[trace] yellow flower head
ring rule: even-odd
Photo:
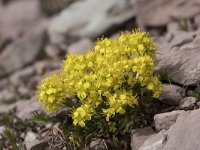
[[[54,74],[50,76],[45,78],[42,82],[38,88],[38,98],[40,102],[44,105],[47,111],[54,111],[58,109],[65,100],[66,99],[66,95],[65,86],[63,82],[61,77],[55,74]]]
[[[116,116],[116,114],[125,115],[127,107],[135,107],[138,103],[140,93],[134,91],[136,87],[146,88],[146,90],[152,91],[152,97],[158,97],[162,89],[162,85],[158,79],[154,74],[154,70],[155,66],[154,62],[156,54],[156,45],[148,34],[135,29],[134,31],[121,33],[120,37],[115,39],[101,38],[96,42],[93,50],[84,55],[73,54],[67,55],[66,59],[63,64],[61,75],[53,75],[44,79],[38,89],[39,96],[38,97],[48,111],[52,111],[57,110],[62,103],[66,100],[66,95],[75,96],[79,105],[74,105],[74,110],[72,113],[73,123],[76,127],[77,125],[84,127],[87,121],[91,120],[93,115],[96,114],[96,110],[100,111],[99,114],[103,115],[108,122],[109,122],[111,118]],[[110,131],[115,131],[114,123],[109,123]]]

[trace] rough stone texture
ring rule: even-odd
[[[195,105],[197,101],[197,98],[193,97],[185,97],[185,98],[181,100],[179,107],[181,109],[188,110],[192,109]]]
[[[6,88],[0,91],[0,103],[1,105],[2,101],[7,101],[14,100],[16,97],[16,93],[15,93],[9,89],[7,88],[6,90]]]
[[[26,135],[24,141],[24,143],[27,145],[29,145],[33,142],[31,141],[35,141],[37,138],[37,134],[31,131],[29,131]]]
[[[98,140],[91,141],[90,145],[90,149],[95,150],[103,150],[107,149],[103,140],[101,139],[96,139]]]
[[[195,24],[199,29],[200,27],[200,16],[199,13],[196,17],[195,15],[194,22],[195,20]]]
[[[58,47],[54,45],[48,44],[45,48],[45,52],[47,56],[53,59],[58,59],[58,55],[62,52],[61,51]]]
[[[0,41],[2,40],[4,41],[10,39],[12,40],[13,39],[19,36],[24,34],[24,32],[29,31],[33,26],[37,25],[40,20],[44,18],[40,10],[39,4],[39,0],[31,0],[25,1],[27,0],[23,0],[21,1],[14,1],[11,3],[9,3],[0,9],[0,37],[1,37]]]
[[[194,33],[190,32],[192,33],[180,33],[176,36],[174,37],[170,43],[171,48],[175,47],[176,46],[181,46],[187,43],[188,43],[192,42],[194,38],[193,39]]]
[[[157,132],[158,132],[164,129],[167,130],[175,123],[177,118],[183,111],[173,111],[171,112],[163,113],[155,115],[154,117],[155,127]]]
[[[200,34],[198,33],[195,34],[197,35],[196,37],[193,41],[187,44],[185,44],[179,47],[178,46],[174,47],[169,51],[167,51],[164,49],[159,49],[158,51],[159,55],[157,58],[158,63],[157,66],[157,70],[167,69],[170,78],[174,81],[180,84],[185,85],[195,85],[199,83],[200,81],[200,62],[199,64],[200,53],[199,48],[200,50]]]
[[[164,130],[160,131],[158,134],[154,135],[153,135],[145,141],[143,145],[138,149],[140,150],[162,150],[164,145],[165,145],[165,144],[167,140],[167,132]]]
[[[27,35],[22,38],[20,38],[15,41],[11,44],[7,46],[1,54],[0,57],[0,76],[3,76],[16,70],[34,61],[36,57],[37,57],[42,46],[44,37],[44,32],[45,26],[44,24],[40,24],[42,25],[30,31]]]
[[[23,68],[25,69],[18,70],[10,76],[9,81],[14,85],[18,85],[23,82],[27,82],[29,81],[31,76],[34,75],[35,71],[35,69],[31,66],[29,67]]]
[[[152,0],[153,1],[145,0],[136,0],[136,4],[135,6],[137,14],[137,21],[140,27],[151,26],[157,27],[159,26],[163,26],[170,22],[174,20],[179,20],[182,18],[191,18],[197,14],[200,13],[199,4],[200,6],[200,1],[198,0]]]
[[[6,128],[5,126],[0,126],[0,141],[2,138],[1,134],[3,134],[3,133]]]
[[[200,127],[199,121],[197,120],[200,120],[199,112],[200,114],[200,109],[196,109],[198,110],[188,111],[183,111],[178,117],[176,121],[167,131],[163,130],[158,133],[159,134],[154,135],[147,139],[144,143],[140,148],[140,150],[180,150],[178,149],[185,150],[198,150],[200,146],[199,140],[200,136],[200,132],[198,132]]]
[[[185,150],[198,150],[200,146],[200,141],[199,143],[200,135],[200,131],[199,133],[200,125],[199,121],[200,119],[200,109],[189,112],[189,111],[180,114],[176,122],[168,131],[168,139],[166,145],[163,150],[180,150],[178,149]]]
[[[90,50],[92,50],[92,45],[93,47],[92,41],[88,39],[83,39],[70,45],[67,49],[67,53],[70,54],[83,54]]]
[[[31,119],[33,115],[33,112],[38,111],[44,110],[43,109],[41,105],[36,98],[32,97],[34,98],[32,98],[29,100],[25,100],[16,102],[15,107],[17,108],[17,112],[16,114],[19,118],[26,119]]]
[[[17,109],[16,116],[17,116],[23,119],[28,119],[32,118],[33,114],[33,112],[38,111],[44,111],[43,107],[42,106],[35,97],[30,98],[32,99],[26,100],[18,100],[18,101],[14,103],[9,105],[5,105],[1,104],[0,107],[0,113],[7,113],[15,108]]]
[[[68,8],[62,12],[59,16],[55,17],[55,18],[50,25],[49,30],[49,35],[52,43],[54,43],[58,44],[62,46],[65,43],[69,43],[72,41],[77,39],[77,37],[95,38],[101,35],[107,31],[112,27],[112,29],[116,26],[118,26],[128,20],[134,17],[135,13],[132,5],[131,5],[129,0],[108,0],[110,1],[104,0],[84,0],[86,1],[81,1],[74,3]],[[91,9],[95,9],[96,10],[91,12]]]
[[[164,103],[172,105],[179,105],[180,101],[183,97],[185,94],[184,89],[176,85],[168,84],[163,84],[163,89],[159,99],[161,101]]]
[[[153,127],[144,127],[146,128],[136,129],[132,131],[131,140],[131,150],[139,150],[139,149],[141,146],[145,141],[146,140],[151,136],[155,134],[156,132],[151,128]]]

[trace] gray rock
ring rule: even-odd
[[[23,86],[19,86],[17,90],[17,94],[18,93],[20,97],[25,98],[30,97],[33,92],[28,89],[27,87]]]
[[[31,119],[33,115],[33,112],[37,111],[41,111],[44,110],[41,105],[36,99],[37,98],[32,97],[34,98],[32,98],[29,100],[24,100],[18,101],[13,105],[17,108],[17,112],[16,114],[19,118],[26,119]]]
[[[31,65],[31,67],[27,67],[20,70],[18,70],[15,72],[9,77],[9,81],[14,85],[18,85],[23,82],[26,82],[31,79],[30,78],[33,74],[34,76],[35,70]]]
[[[164,68],[168,70],[169,76],[171,79],[172,80],[180,84],[185,85],[197,85],[200,81],[200,62],[199,64],[200,52],[199,50],[200,46],[200,34],[198,33],[195,34],[197,35],[196,37],[193,41],[187,44],[185,44],[179,47],[175,47],[166,53],[166,50],[162,49],[159,49],[158,52],[161,55],[157,57],[158,64],[157,62],[157,70],[161,70]]]
[[[2,71],[1,72],[0,76],[3,76],[16,70],[25,66],[26,65],[31,63],[32,62],[33,62],[40,52],[43,42],[45,25],[44,27],[43,24],[39,24],[38,27],[32,30],[22,38],[20,38],[15,41],[11,44],[7,46],[1,54],[0,57],[0,67]]]
[[[199,30],[200,28],[200,15],[196,15],[194,19],[195,23],[195,24],[198,28]]]
[[[154,118],[155,126],[157,132],[158,130],[158,132],[164,129],[167,130],[175,123],[177,118],[183,111],[173,111],[171,112],[163,113],[155,115]]]
[[[158,133],[159,134],[153,135],[145,141],[143,145],[138,149],[141,150],[162,150],[167,140],[167,131],[163,130]]]
[[[15,105],[11,104],[9,105],[5,104],[1,104],[0,107],[0,113],[8,113],[15,108]]]
[[[0,91],[0,102],[1,104],[3,100],[4,102],[7,101],[11,101],[15,99],[16,99],[16,93],[13,91],[7,88],[8,89],[4,89]]]
[[[87,0],[83,1],[79,1],[75,3],[74,3],[69,7],[63,11],[62,11],[60,15],[54,18],[49,27],[49,33],[50,39],[52,43],[58,44],[61,46],[68,44],[81,37],[92,38],[92,39],[100,36],[107,31],[112,28],[120,25],[126,21],[127,21],[135,16],[135,14],[133,6],[129,0],[108,0],[110,1],[104,0]],[[91,11],[91,10],[95,8],[95,11]]]
[[[163,91],[161,93],[159,100],[163,102],[164,103],[172,105],[179,105],[180,101],[183,97],[185,94],[184,89],[176,85],[168,84],[163,84]]]
[[[5,126],[0,126],[0,141],[2,138],[1,134],[3,133],[6,128]]]
[[[35,133],[31,131],[29,131],[26,135],[24,141],[26,145],[31,143],[32,141],[36,140],[38,135]]]
[[[185,97],[185,98],[181,100],[179,107],[181,109],[188,110],[192,109],[195,105],[197,101],[197,98],[193,97]]]
[[[108,149],[105,144],[106,144],[104,140],[102,139],[96,139],[98,140],[91,141],[90,145],[90,149],[95,150],[103,150]]]
[[[171,48],[175,47],[176,46],[182,46],[184,44],[192,42],[194,38],[193,35],[194,37],[194,33],[181,33],[183,34],[179,34],[173,38],[173,39],[170,43]]]
[[[198,150],[200,146],[199,140],[200,138],[200,131],[199,133],[200,125],[199,121],[200,119],[200,109],[192,111],[187,111],[180,114],[176,121],[176,122],[168,131],[168,139],[166,144],[163,150]]]
[[[87,51],[92,50],[92,45],[93,47],[92,41],[88,39],[82,39],[77,42],[71,44],[67,49],[67,53],[70,54],[85,54]]]
[[[2,78],[0,81],[0,90],[2,90],[6,88],[7,86],[8,88],[9,82],[8,78]]]
[[[183,31],[181,31],[179,26],[178,22],[171,22],[167,24],[167,32],[168,36],[171,36],[172,37],[179,34],[186,33]]]
[[[151,1],[147,0],[136,0],[135,6],[137,14],[137,21],[140,27],[151,26],[152,27],[164,26],[170,22],[174,20],[179,20],[183,18],[191,18],[200,12],[199,6],[200,2],[199,0],[189,0],[191,1],[185,0],[155,0]]]
[[[131,149],[134,150],[139,150],[139,149],[141,146],[145,141],[146,140],[151,136],[155,134],[156,132],[151,128],[153,127],[146,127],[144,128],[136,129],[132,131],[131,140]]]
[[[46,72],[50,70],[52,71],[53,70],[60,69],[60,65],[61,63],[60,59],[53,59],[55,60],[49,59],[44,59],[39,61],[38,61],[34,63],[33,67],[35,68],[37,74],[42,74],[42,75]]]
[[[33,115],[33,112],[38,111],[44,111],[44,109],[43,109],[41,104],[39,102],[35,97],[33,97],[29,100],[19,100],[16,102],[9,105],[1,104],[0,107],[0,113],[7,113],[15,108],[16,108],[16,116],[17,116],[22,119],[31,119]]]
[[[1,17],[0,24],[0,37],[1,37],[3,41],[10,40],[12,40],[18,37],[28,31],[29,33],[30,28],[32,28],[38,24],[44,17],[40,11],[39,0],[30,0],[26,1],[25,0],[21,1],[12,1],[12,3],[9,3],[0,8],[0,19]],[[31,14],[32,15],[27,15],[27,14]]]
[[[58,47],[54,45],[48,44],[47,46],[46,44],[45,51],[46,55],[51,58],[53,59],[57,59],[59,54],[61,53],[61,51]]]

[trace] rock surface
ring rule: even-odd
[[[183,46],[177,47],[177,46],[173,48],[169,51],[167,52],[166,50],[160,49],[159,52],[162,56],[161,55],[158,59],[157,69],[159,70],[161,70],[164,68],[168,70],[169,77],[174,81],[177,83],[184,85],[197,85],[200,81],[200,62],[199,64],[200,53],[199,48],[200,50],[200,34],[197,34],[196,38],[191,42],[187,44],[181,45]]]
[[[154,116],[155,127],[157,132],[158,132],[164,129],[167,130],[175,123],[177,118],[183,111],[182,111],[178,110],[180,111],[175,111],[164,113],[158,114]]]
[[[185,98],[181,100],[179,107],[181,109],[188,110],[193,109],[193,108],[195,105],[197,101],[197,98],[193,97],[185,97]]]
[[[67,52],[69,54],[85,54],[87,51],[92,50],[93,45],[91,40],[87,39],[84,39],[80,40],[72,44],[68,47]]]
[[[33,112],[38,111],[44,110],[43,109],[41,105],[36,99],[36,98],[33,97],[33,98],[29,100],[25,100],[16,102],[15,107],[17,108],[17,112],[16,114],[19,118],[24,119],[31,119],[33,115]]]
[[[191,1],[185,0],[155,0],[151,1],[145,0],[136,0],[136,5],[137,19],[139,26],[143,27],[152,26],[156,27],[160,26],[164,26],[168,23],[174,20],[179,20],[185,18],[191,18],[200,12],[199,6],[200,2],[199,0],[189,0]]]
[[[43,43],[44,33],[44,26],[42,25],[40,29],[33,29],[32,31],[22,38],[17,39],[16,41],[6,47],[0,56],[0,76],[3,76],[16,70],[21,68],[28,64],[29,64],[35,60],[39,53],[41,49]]]
[[[200,109],[189,112],[185,112],[179,115],[176,122],[168,131],[168,139],[166,144],[163,150],[174,150],[178,149],[185,150],[198,150],[200,146],[199,140],[198,140],[200,137],[200,132],[198,132],[200,128],[200,124],[198,120],[200,120],[200,114],[199,116],[200,110]]]
[[[129,0],[108,0],[110,1],[104,0],[84,0],[86,1],[81,1],[73,4],[67,9],[65,10],[58,16],[53,20],[49,28],[49,35],[52,43],[59,44],[61,47],[65,42],[65,44],[70,43],[75,40],[76,40],[81,37],[91,38],[95,38],[101,35],[110,29],[120,25],[124,22],[134,17],[135,15],[134,9],[131,4]],[[95,7],[95,11],[90,11]]]
[[[199,117],[200,109],[197,110],[189,111],[184,111],[181,113],[180,114],[176,120],[176,121],[167,131],[163,130],[162,130],[157,134],[152,136],[146,140],[139,150],[180,150],[178,149],[185,150],[198,150],[200,145],[200,144],[198,140],[200,138],[200,134],[198,131],[200,127],[200,125],[198,121],[196,120],[200,120],[200,115]]]
[[[19,1],[14,1],[11,3],[9,3],[0,9],[0,19],[1,17],[0,24],[0,41],[13,40],[21,35],[22,35],[40,22],[40,20],[44,19],[44,18],[40,10],[39,1],[40,0],[31,0],[25,1],[27,0],[23,0]],[[26,15],[29,14],[31,15]]]
[[[164,103],[172,105],[179,105],[180,101],[183,97],[185,94],[184,89],[176,85],[167,84],[163,84],[163,89],[159,99],[161,101]]]
[[[161,131],[157,134],[152,136],[145,141],[143,145],[138,149],[141,150],[162,150],[167,140],[167,132],[164,130]]]
[[[138,150],[141,146],[148,138],[156,133],[152,128],[153,127],[144,127],[146,128],[136,129],[132,131],[131,140],[131,149],[134,150]]]
[[[106,142],[101,139],[98,139],[93,141],[90,143],[90,149],[95,150],[103,150],[107,149],[107,148],[104,142]]]

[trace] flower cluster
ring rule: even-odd
[[[56,110],[65,102],[66,98],[66,90],[65,85],[61,77],[55,74],[52,75],[44,79],[38,89],[38,94],[39,92],[38,98],[41,103],[43,103],[47,111],[54,111]]]
[[[60,105],[65,102],[67,94],[68,95],[76,97],[77,101],[75,104],[72,112],[73,124],[83,127],[86,125],[86,121],[91,120],[94,115],[103,115],[108,122],[118,114],[126,114],[126,107],[134,107],[138,104],[138,100],[140,97],[140,93],[136,92],[137,85],[152,92],[153,97],[158,97],[162,89],[162,86],[158,78],[153,74],[155,66],[154,61],[156,53],[156,45],[152,40],[147,33],[135,30],[131,33],[128,32],[122,33],[118,39],[107,39],[109,38],[99,39],[96,43],[94,49],[83,55],[71,54],[67,56],[60,74],[47,77],[41,84],[39,88],[39,99],[48,111],[53,111],[59,108]],[[109,123],[110,131],[115,131],[115,123]]]

